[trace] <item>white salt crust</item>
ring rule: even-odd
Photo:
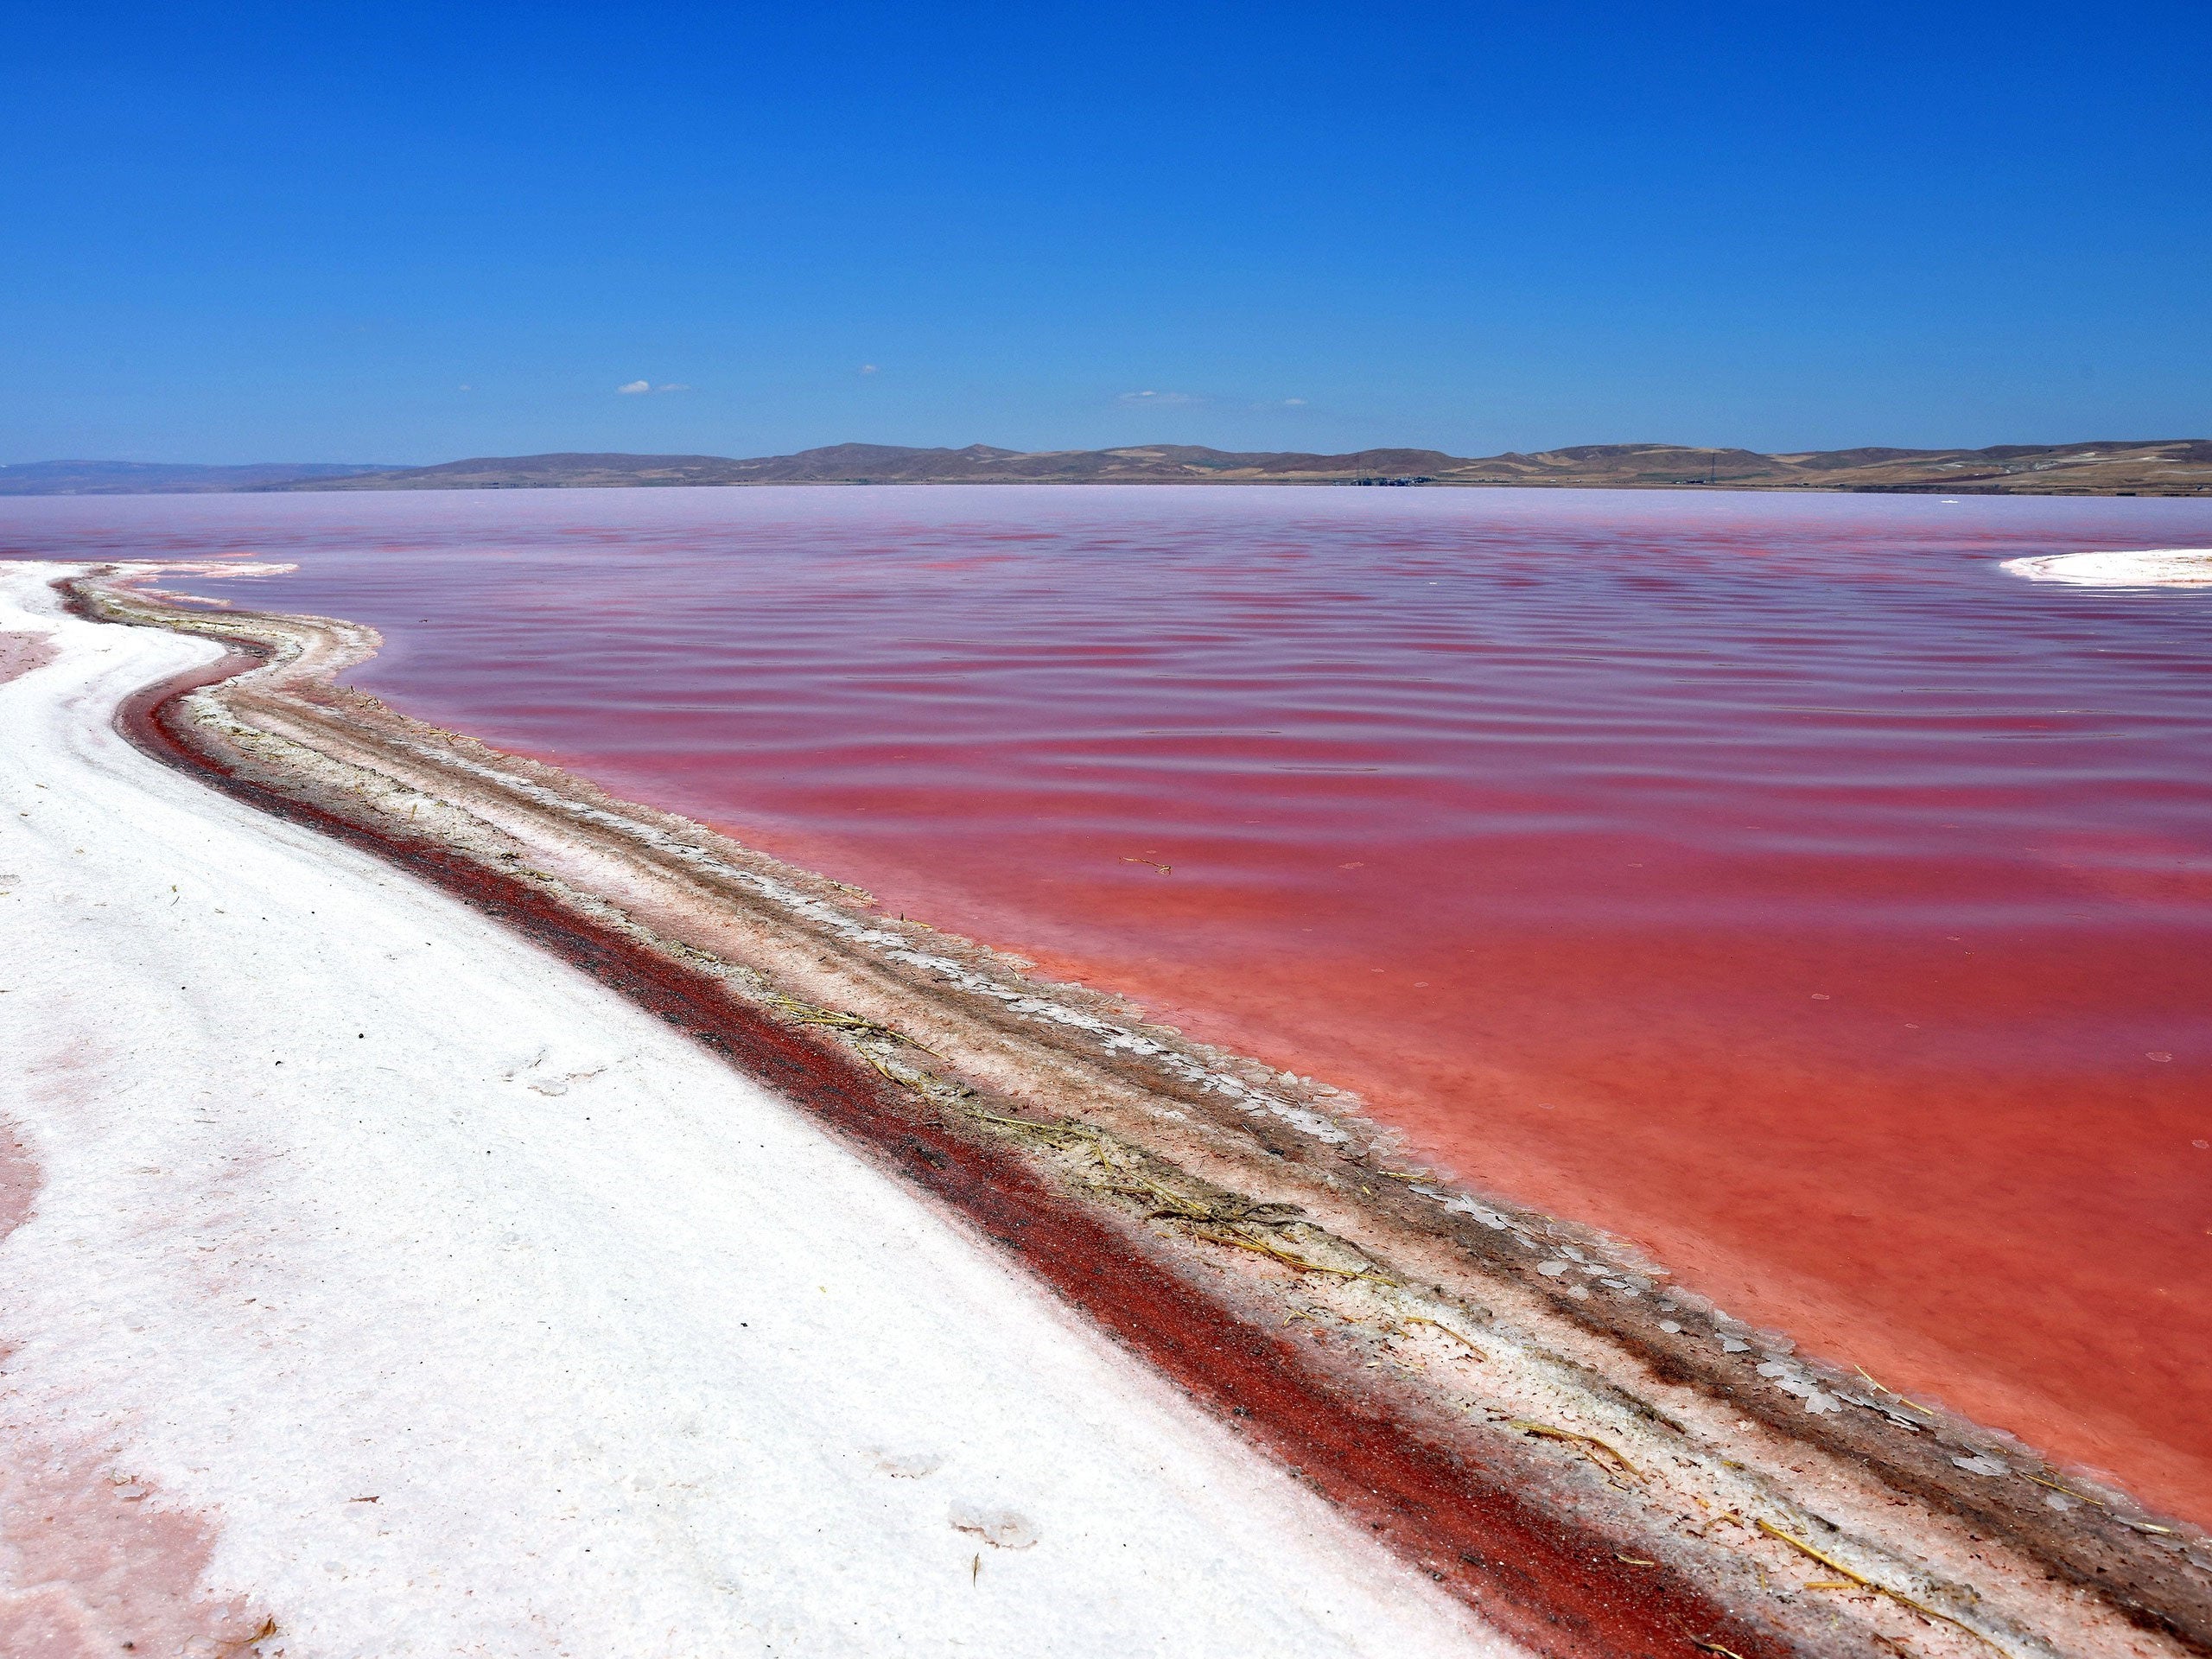
[[[29,1446],[92,1445],[157,1503],[201,1513],[218,1529],[206,1590],[271,1615],[291,1656],[800,1654],[1500,1654],[1517,1651],[897,1184],[851,1156],[801,1115],[592,982],[401,872],[239,805],[130,750],[110,721],[128,691],[214,655],[207,642],[60,616],[48,565],[0,564],[0,628],[52,632],[59,658],[0,689],[0,1104],[44,1177],[31,1217],[0,1246],[0,1466]]]
[[[2212,549],[2132,551],[2097,551],[2019,558],[2002,562],[2004,570],[2027,579],[2078,586],[2130,588],[2158,587],[2212,587]]]

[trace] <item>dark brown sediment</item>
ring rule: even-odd
[[[1541,1426],[1472,1421],[1430,1389],[1371,1374],[1379,1349],[1350,1321],[1284,1326],[1280,1266],[1255,1263],[1260,1280],[1208,1261],[1203,1229],[1164,1234],[1156,1217],[1088,1200],[1027,1143],[894,1079],[849,1046],[734,995],[677,918],[625,897],[646,929],[606,925],[538,878],[439,835],[412,833],[393,815],[254,757],[187,710],[188,695],[270,658],[254,629],[276,619],[191,617],[192,630],[229,639],[233,658],[130,699],[118,719],[134,741],[255,805],[387,856],[580,966],[781,1091],[980,1230],[1089,1318],[1502,1628],[1547,1654],[1859,1652],[1883,1636],[1878,1619],[1845,1620],[1821,1604],[1748,1594],[1752,1572],[1703,1535],[1654,1518]],[[1951,1464],[1990,1445],[1935,1418],[1904,1432],[1872,1408],[1816,1415],[1704,1344],[1661,1329],[1649,1300],[1573,1299],[1499,1230],[1443,1209],[1404,1182],[1386,1179],[1387,1145],[1370,1140],[1332,1147],[1264,1119],[1230,1118],[1257,1168],[1239,1170],[1217,1136],[1152,1143],[1223,1192],[1282,1190],[1401,1281],[1437,1281],[1441,1305],[1486,1318],[1469,1293],[1520,1297],[1522,1315],[1558,1320],[1592,1389],[1688,1437],[1675,1414],[1704,1408],[1764,1425],[1769,1473],[1802,1454],[1808,1499],[1844,1514],[1838,1481],[1856,1480],[1919,1514],[1956,1558],[1983,1561],[1974,1544],[2016,1554],[2004,1642],[1973,1636],[2001,1651],[2155,1651],[2073,1637],[2067,1618],[2091,1602],[2180,1647],[2205,1650],[2204,1586],[2162,1555],[2161,1535],[2068,1522],[2037,1506],[2046,1488],[2011,1481],[1994,1500]],[[368,702],[301,683],[276,693],[320,720],[403,723]],[[1035,1110],[1039,1099],[969,1064],[961,1086],[1015,1116]],[[1025,1052],[1096,1066],[1064,1028],[1024,1030]],[[1220,1112],[1219,1103],[1149,1072],[1133,1083],[1183,1110]],[[1939,1645],[1961,1639],[1933,1603],[1937,1620],[1915,1628]],[[2040,1637],[2021,1630],[2021,1611],[2049,1614]],[[1802,1509],[1804,1534],[1818,1544],[1821,1509]],[[1809,1564],[1767,1541],[1768,1563]],[[1099,1116],[1126,1134],[1135,1119]],[[861,991],[861,969],[837,965]],[[932,987],[949,1007],[963,994]]]

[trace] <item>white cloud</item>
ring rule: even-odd
[[[862,375],[874,375],[880,372],[878,366],[873,364],[864,364],[860,366],[858,372]]]
[[[1122,393],[1116,401],[1127,405],[1150,406],[1186,406],[1203,403],[1206,399],[1198,395],[1175,391],[1147,391]]]
[[[635,395],[650,393],[652,389],[650,383],[642,378],[622,385],[617,388],[618,393],[625,395]]]
[[[1308,400],[1303,397],[1293,397],[1282,400],[1284,406],[1294,408],[1306,406]]]

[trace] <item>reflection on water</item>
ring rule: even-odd
[[[1731,1308],[2129,1479],[2153,1497],[2212,1521],[2212,594],[2028,583],[2000,562],[2069,551],[2212,545],[2212,510],[2194,503],[1242,489],[915,489],[185,499],[6,504],[0,528],[16,551],[297,560],[296,575],[192,588],[374,622],[391,646],[358,680],[410,711],[562,762],[874,890],[888,906],[1025,951],[1052,972],[1129,991],[1172,1023],[1351,1089],[1465,1179],[1629,1234]]]

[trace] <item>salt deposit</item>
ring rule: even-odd
[[[2094,551],[2005,560],[2001,569],[2028,579],[2079,586],[2132,588],[2212,586],[2212,549],[2178,549],[2131,551]]]

